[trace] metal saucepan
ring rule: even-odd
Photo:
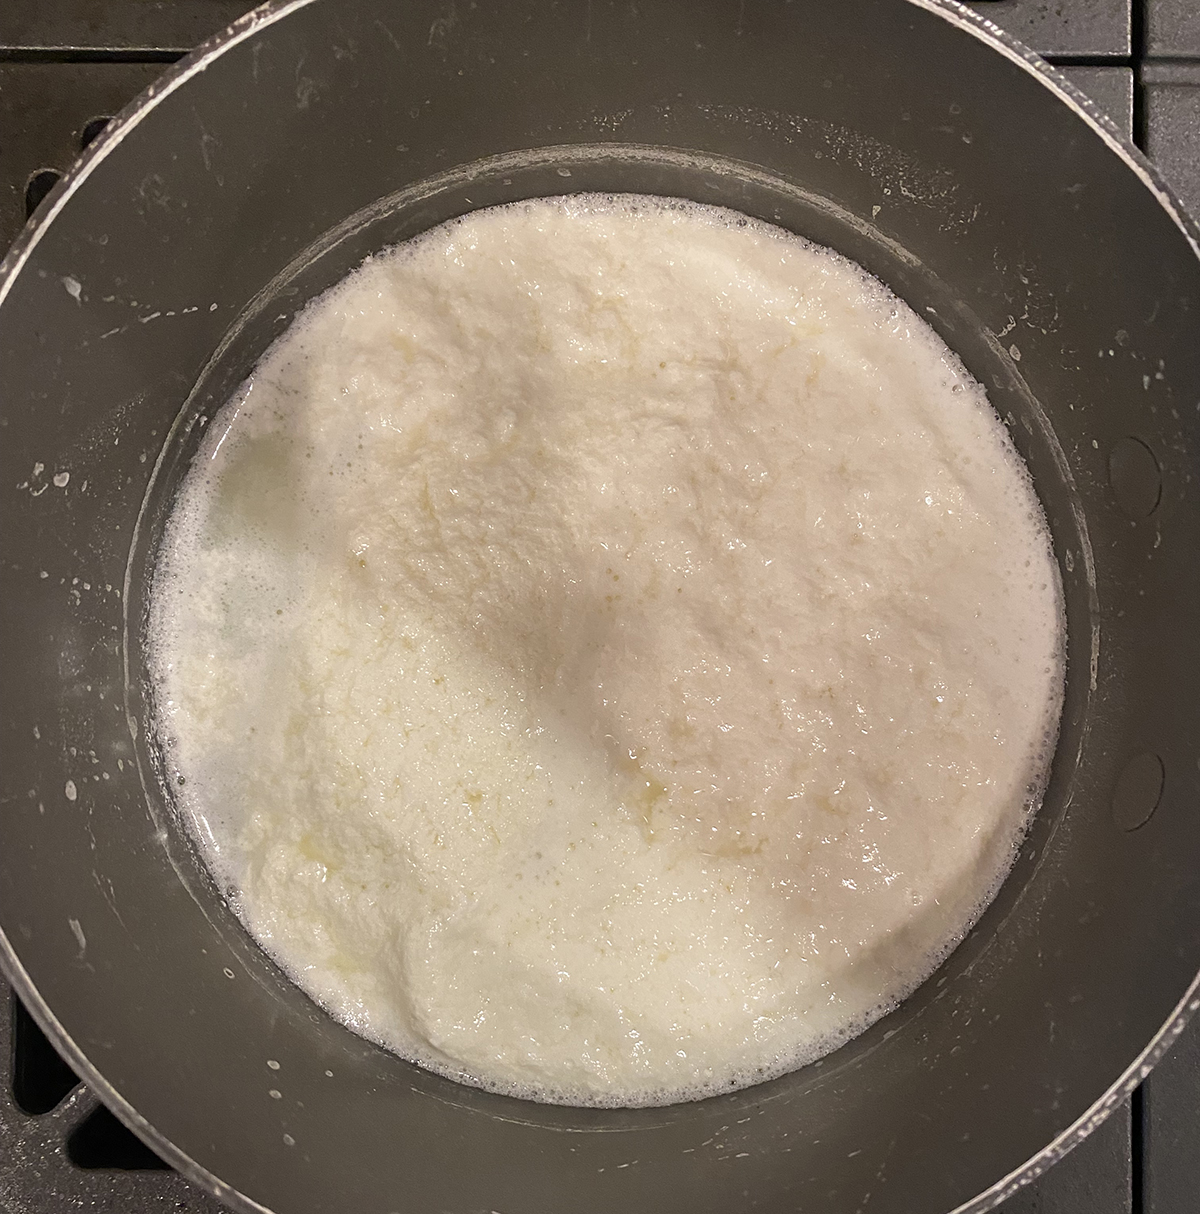
[[[1183,1024],[1200,966],[1200,704],[1195,677],[1200,621],[1200,262],[1196,232],[1151,168],[1055,73],[963,9],[931,0],[710,0],[578,1],[301,0],[260,10],[179,64],[105,132],[10,253],[0,274],[0,548],[4,562],[0,953],[17,990],[72,1065],[162,1157],[241,1212],[502,1211],[509,1214],[782,1210],[919,1214],[985,1210],[1063,1153],[1128,1092]],[[1008,883],[963,944],[910,1001],[822,1063],[738,1094],[655,1110],[587,1110],[542,1106],[469,1089],[419,1070],[342,1029],[281,976],[228,912],[175,820],[146,739],[142,631],[154,544],[203,425],[301,305],[372,251],[486,203],[578,190],[655,192],[723,204],[779,223],[857,259],[927,317],[986,387],[1031,469],[1052,527],[1066,593],[1070,642],[1065,715],[1049,792]]]

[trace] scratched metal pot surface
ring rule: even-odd
[[[986,1209],[1057,1157],[1120,1100],[1183,1025],[1200,965],[1197,642],[1200,631],[1200,505],[1193,473],[1200,403],[1200,260],[1195,237],[1150,169],[1048,70],[961,9],[922,0],[845,0],[838,4],[662,0],[641,5],[304,0],[261,10],[181,63],[106,131],[11,252],[0,275],[0,550],[3,558],[0,831],[0,954],[18,992],[73,1066],[160,1155],[238,1210],[412,1212],[808,1211],[924,1214]],[[1049,792],[1008,883],[964,943],[914,998],[821,1064],[735,1095],[656,1110],[568,1110],[489,1095],[422,1072],[337,1026],[276,971],[224,906],[177,824],[147,739],[142,639],[148,570],[175,489],[209,417],[297,308],[368,254],[455,214],[504,199],[588,189],[652,191],[737,207],[833,246],[866,265],[929,319],[989,391],[1031,469],[1051,523],[1067,596],[1070,665],[1063,727]]]

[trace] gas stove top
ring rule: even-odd
[[[6,248],[58,178],[107,121],[175,59],[244,12],[247,0],[9,0],[0,6],[0,253]],[[148,1214],[160,1211],[217,1214],[224,1208],[167,1167],[92,1096],[55,1052],[10,989],[0,980],[0,1214],[48,1214],[85,1209],[103,1214]],[[1114,122],[1159,164],[1192,212],[1200,217],[1200,0],[975,0],[978,11],[1043,54],[1104,108]],[[1200,1207],[1200,1022],[1194,1022],[1143,1086],[1080,1147],[1001,1207],[1003,1214],[1186,1214]]]

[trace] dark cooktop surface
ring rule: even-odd
[[[106,122],[177,57],[245,12],[247,0],[0,0],[0,254],[5,250],[53,184]],[[0,980],[0,1214],[54,1214],[83,1210],[104,1214],[148,1214],[160,1211],[217,1214],[224,1208],[167,1167],[92,1096],[55,1052],[6,985]],[[976,9],[1053,61],[1159,164],[1195,215],[1200,216],[1200,0],[976,0]],[[1193,1023],[1144,1085],[1079,1148],[1001,1207],[1003,1214],[1189,1214],[1200,1209],[1200,1023]]]

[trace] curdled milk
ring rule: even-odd
[[[1064,644],[1060,585],[1046,524],[1027,474],[983,392],[925,323],[852,262],[733,212],[634,196],[573,196],[480,211],[372,259],[304,311],[210,426],[171,517],[156,573],[149,639],[161,744],[179,805],[246,927],[310,995],[357,1031],[434,1070],[492,1089],[559,1103],[639,1105],[695,1098],[777,1075],[836,1047],[913,991],[961,937],[1001,882],[1045,781],[1061,700]]]

